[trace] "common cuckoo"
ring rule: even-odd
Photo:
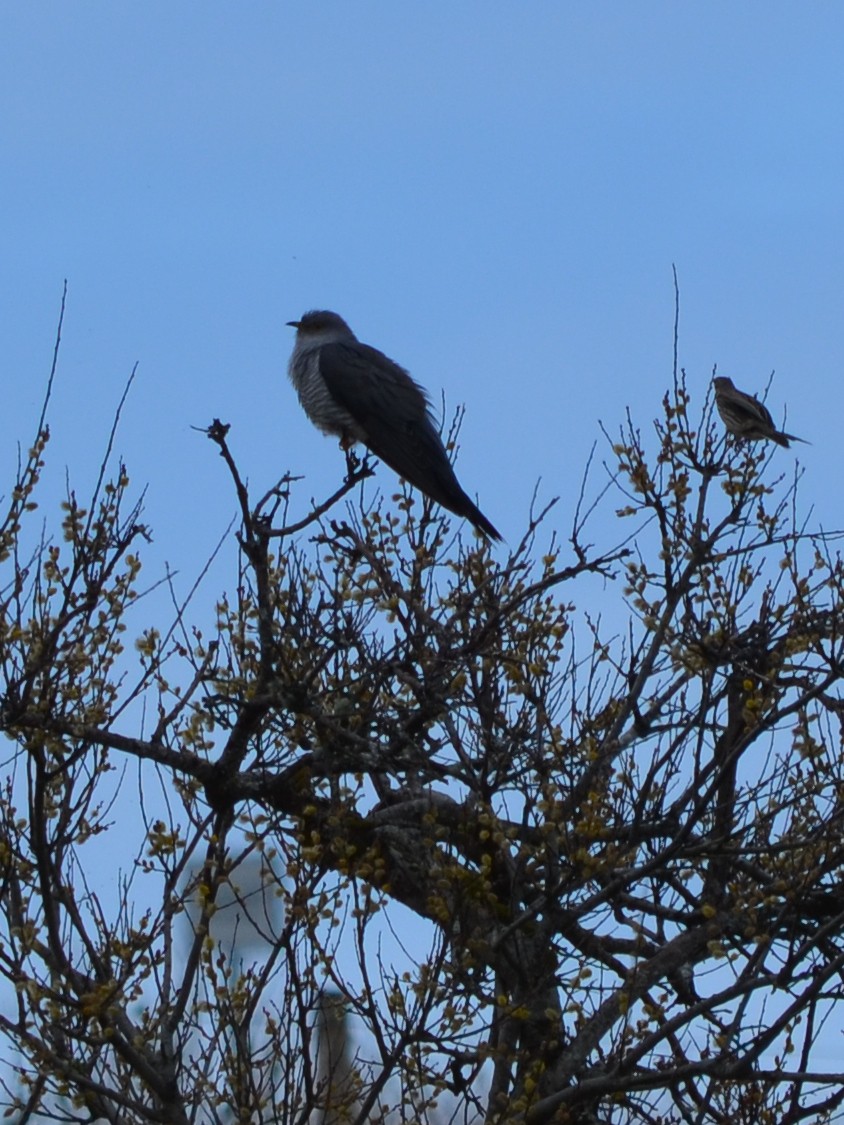
[[[765,405],[756,398],[737,389],[728,377],[716,377],[713,381],[716,405],[721,418],[730,433],[741,439],[752,440],[771,440],[788,449],[790,441],[805,441],[803,439],[776,429],[770,412]]]
[[[338,436],[345,450],[359,441],[397,473],[437,503],[469,521],[492,540],[502,538],[497,530],[460,486],[431,415],[429,401],[423,388],[402,368],[377,349],[359,342],[345,321],[333,311],[314,310],[287,324],[297,329],[295,344],[289,363],[289,375],[305,411],[314,424],[325,433]]]

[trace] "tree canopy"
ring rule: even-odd
[[[842,672],[844,569],[833,540],[802,521],[794,460],[772,445],[734,441],[676,369],[657,421],[640,431],[630,414],[580,488],[560,484],[560,503],[528,513],[520,542],[496,548],[407,490],[364,507],[357,484],[371,469],[357,462],[334,495],[312,506],[292,476],[257,497],[244,484],[223,423],[208,427],[240,510],[230,586],[203,615],[202,594],[164,619],[147,620],[140,578],[147,530],[126,466],[109,460],[86,503],[69,490],[59,518],[36,511],[49,434],[45,416],[6,498],[0,525],[0,722],[6,737],[0,815],[0,1031],[7,1045],[0,1080],[5,1111],[14,1121],[211,1122],[772,1122],[835,1120],[844,1097],[840,1045],[844,964]],[[334,1005],[348,1013],[352,1037],[342,1082],[317,1058],[318,1029]]]

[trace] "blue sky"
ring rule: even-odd
[[[787,404],[789,429],[813,440],[795,453],[808,467],[801,494],[827,526],[839,526],[844,290],[844,7],[834,3],[386,3],[83,3],[2,3],[0,150],[0,350],[5,371],[0,456],[3,490],[14,468],[16,439],[29,440],[48,368],[63,278],[70,286],[55,403],[50,471],[61,488],[66,467],[81,493],[93,478],[115,403],[133,363],[140,364],[117,444],[137,485],[149,484],[147,517],[157,535],[152,555],[194,574],[235,511],[232,493],[212,445],[190,429],[218,417],[232,424],[231,444],[245,473],[261,492],[287,470],[307,476],[297,506],[336,487],[345,466],[338,448],[306,422],[285,375],[293,333],[284,324],[312,306],[339,310],[363,340],[382,348],[450,407],[467,404],[458,474],[511,543],[518,542],[538,477],[543,497],[562,494],[555,522],[567,533],[580,476],[600,418],[613,430],[628,407],[646,429],[671,377],[674,262],[682,299],[680,355],[694,393],[703,396],[714,363],[745,389],[760,390],[777,370],[769,402],[778,420]],[[392,491],[393,476],[383,469],[376,479]]]

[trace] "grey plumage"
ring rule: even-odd
[[[770,412],[765,405],[756,398],[737,389],[729,378],[717,377],[713,379],[716,407],[729,433],[746,440],[771,440],[788,449],[790,441],[805,441],[803,439],[776,429]]]
[[[432,418],[426,392],[408,373],[379,350],[359,342],[345,321],[336,313],[317,309],[288,324],[298,330],[288,372],[306,414],[322,432],[338,436],[344,449],[360,441],[397,473],[437,503],[466,518],[491,539],[501,539],[500,534],[460,486]]]

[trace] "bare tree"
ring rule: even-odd
[[[677,371],[658,422],[644,437],[629,419],[611,445],[606,485],[593,505],[582,491],[566,546],[546,529],[556,512],[531,516],[523,540],[501,559],[483,541],[454,539],[448,517],[402,492],[397,504],[348,505],[368,464],[356,465],[336,494],[295,520],[296,482],[290,478],[257,500],[248,494],[220,422],[208,428],[239,500],[238,574],[210,629],[198,609],[178,604],[168,624],[147,621],[138,589],[145,529],[123,465],[104,470],[89,504],[68,493],[59,527],[36,534],[31,515],[48,436],[45,423],[21,465],[0,526],[0,717],[8,748],[0,813],[0,974],[0,1030],[10,1048],[0,1076],[12,1121],[307,1122],[328,1111],[357,1122],[785,1122],[834,1120],[844,1100],[840,1045],[844,965],[842,667],[844,571],[831,539],[803,525],[782,451],[725,438],[708,402],[693,414],[683,374]],[[348,1083],[328,1083],[314,1043],[325,989],[340,992],[356,1027]],[[260,939],[240,963],[210,925],[218,905],[235,901]],[[587,516],[603,509],[619,496],[613,544],[597,549],[586,541]],[[96,863],[106,854],[121,856],[106,894]],[[261,871],[261,893],[244,893],[240,868]]]

